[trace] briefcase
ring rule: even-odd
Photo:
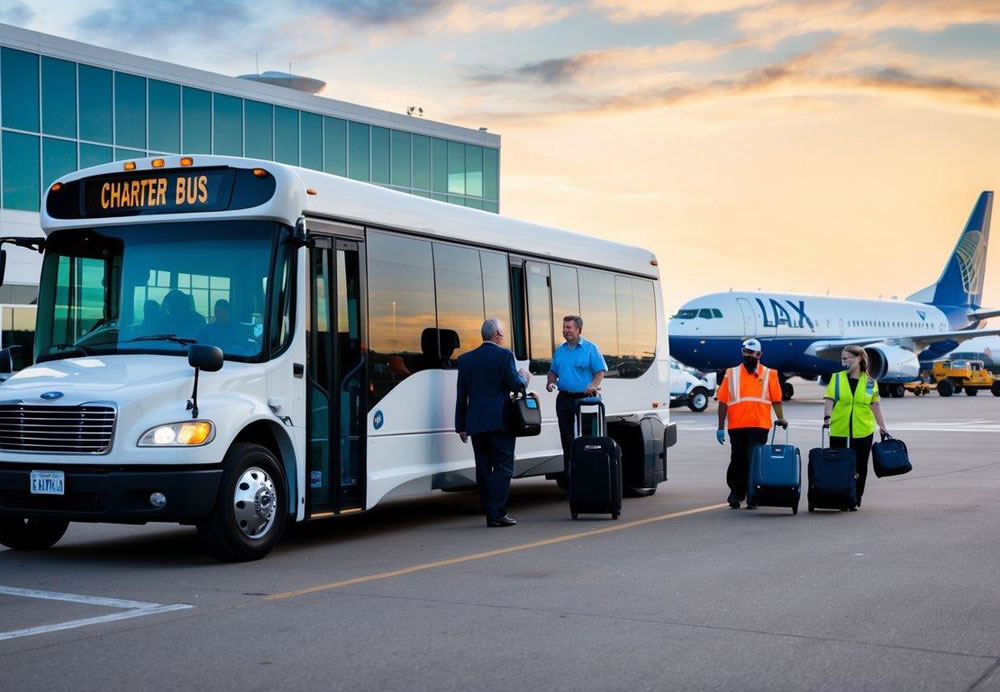
[[[534,392],[513,392],[507,403],[507,424],[508,432],[516,437],[536,436],[540,434],[542,420],[539,399]]]
[[[872,445],[873,465],[875,474],[878,478],[905,474],[912,470],[912,466],[908,458],[908,452],[905,443],[887,434],[882,434],[881,441]]]

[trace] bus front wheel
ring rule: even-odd
[[[41,550],[49,548],[59,541],[67,529],[69,522],[65,520],[45,518],[31,518],[14,517],[0,519],[0,544],[4,545],[13,550]]]
[[[285,484],[279,463],[270,450],[260,445],[249,443],[240,443],[233,446],[225,456],[223,477],[212,513],[198,525],[198,531],[212,555],[222,562],[236,562],[256,560],[265,557],[277,543],[285,527],[288,511]]]

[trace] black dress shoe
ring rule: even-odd
[[[739,509],[741,502],[735,495],[731,494],[727,498],[730,509]]]
[[[506,527],[516,525],[517,522],[513,518],[506,514],[493,518],[487,518],[487,527]]]

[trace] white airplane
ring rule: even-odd
[[[791,398],[795,390],[785,379],[794,375],[825,378],[841,369],[840,355],[843,347],[852,344],[865,347],[870,359],[870,371],[888,395],[903,396],[902,383],[917,379],[920,369],[972,337],[999,334],[1000,329],[981,329],[983,320],[1000,314],[1000,310],[984,310],[980,307],[988,244],[993,191],[982,192],[937,282],[903,300],[874,300],[810,295],[733,291],[702,296],[685,303],[669,321],[669,340],[671,357],[701,370],[722,370],[741,362],[741,341],[753,336],[762,342],[762,363],[780,373],[785,399]]]

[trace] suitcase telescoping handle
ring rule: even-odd
[[[584,407],[595,407],[598,419],[598,436],[606,436],[605,408],[603,402],[599,396],[576,399],[575,404],[574,429],[574,437],[579,438],[582,434],[582,416]]]
[[[775,422],[772,427],[771,445],[774,445],[775,438],[777,429],[779,426],[777,422]],[[788,427],[787,424],[784,428],[785,434],[785,445],[790,444]]]

